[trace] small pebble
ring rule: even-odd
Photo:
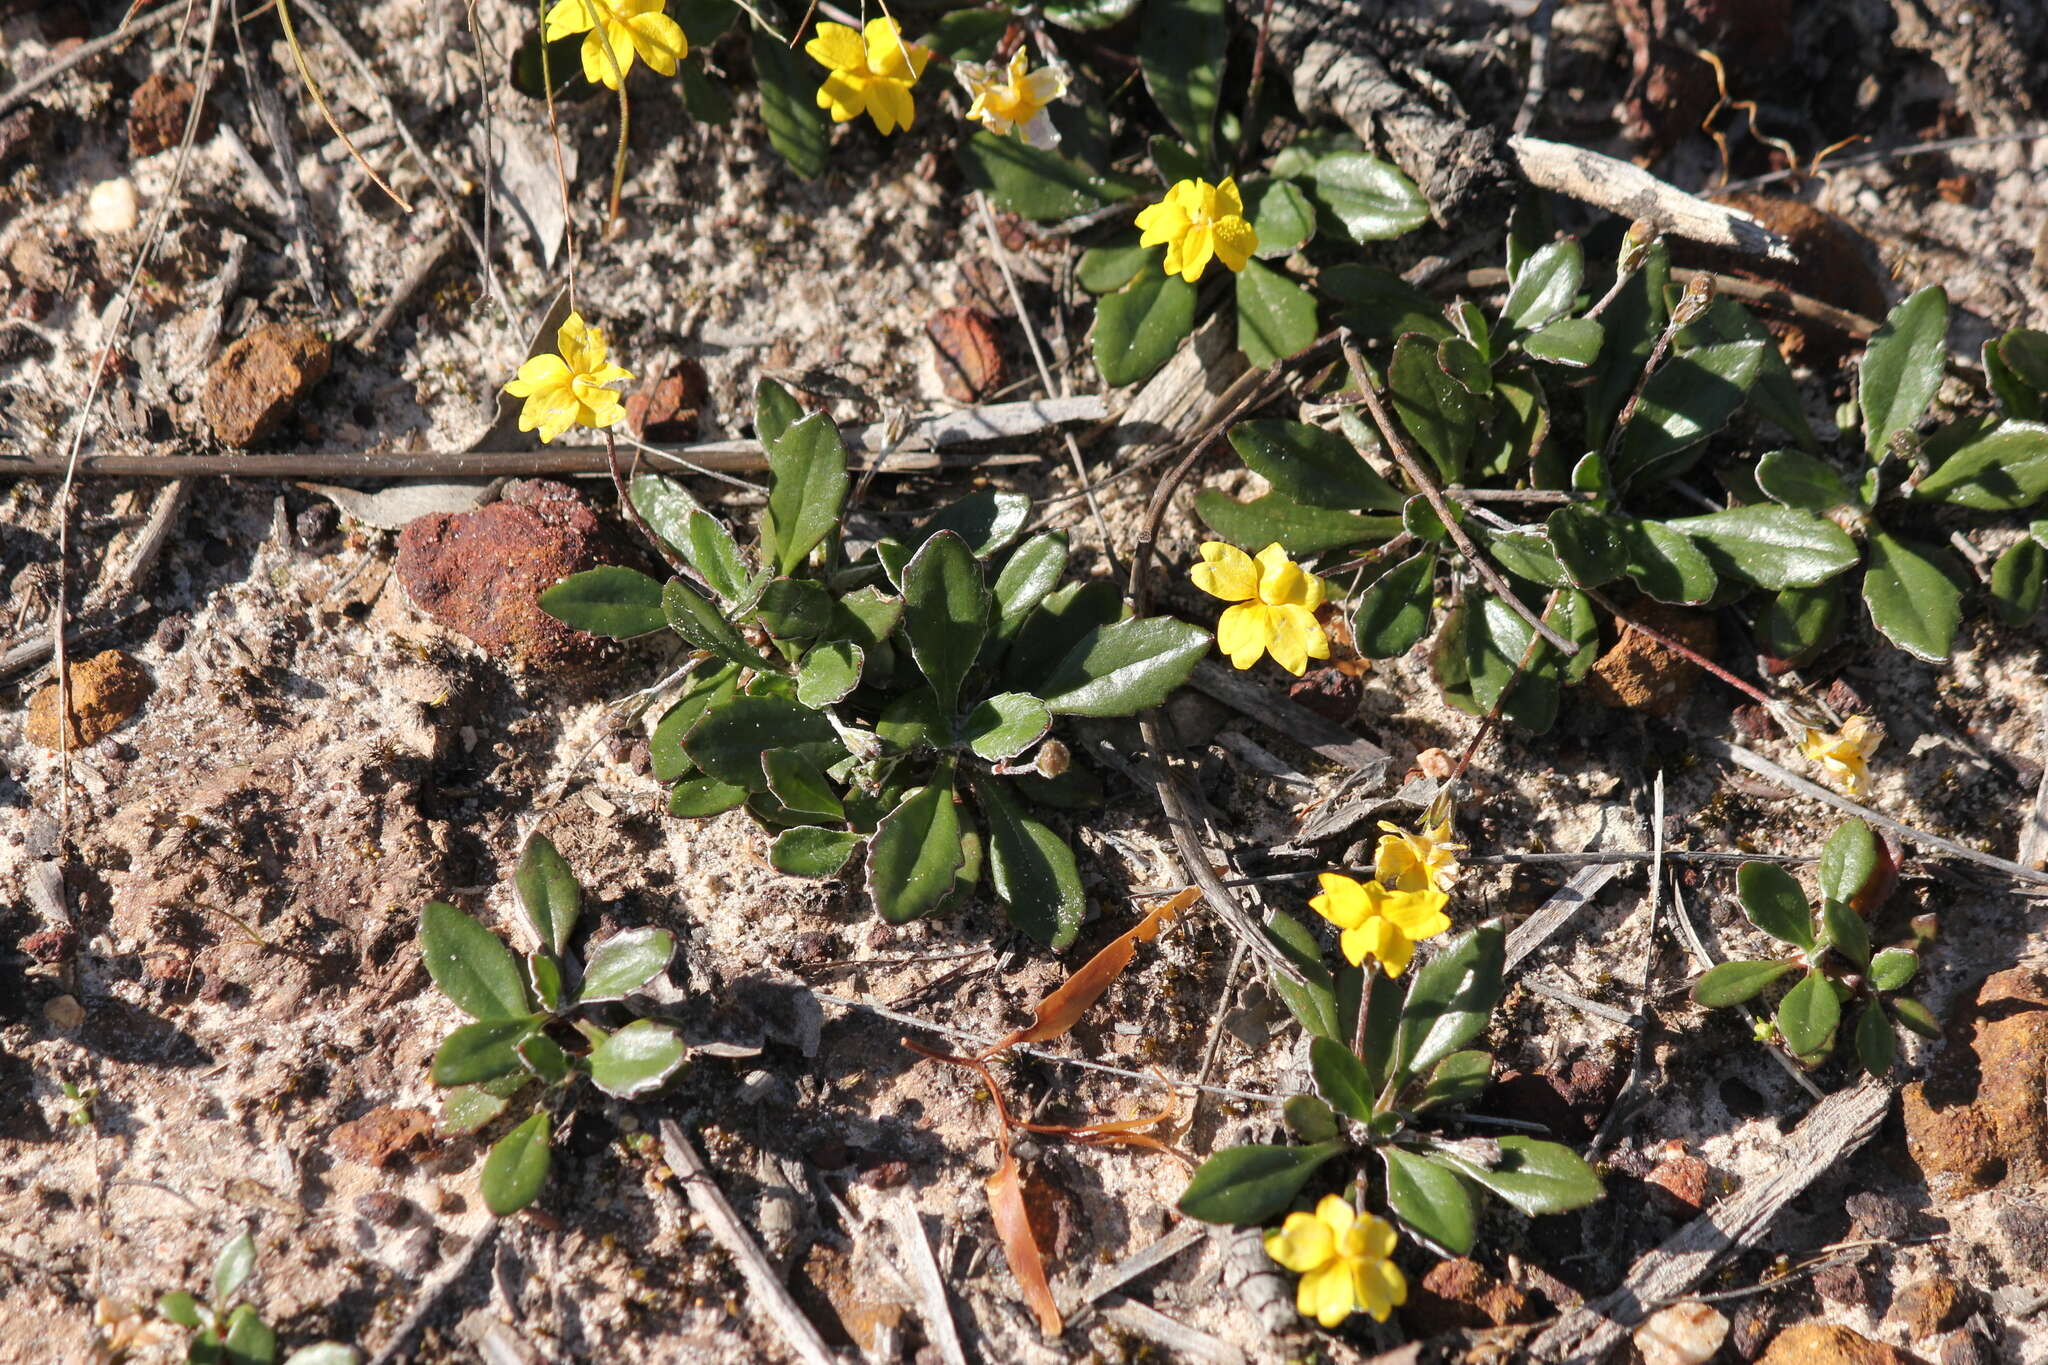
[[[119,236],[134,231],[139,221],[139,206],[133,182],[124,177],[101,182],[90,191],[86,211],[86,225],[90,231],[103,236]]]
[[[153,636],[153,642],[156,648],[164,653],[175,653],[184,644],[190,625],[190,617],[184,613],[174,613],[165,617],[159,624]]]
[[[323,543],[335,533],[338,525],[338,513],[331,503],[321,501],[309,505],[298,514],[294,522],[295,533],[301,547],[309,549]]]
[[[1730,1320],[1708,1304],[1683,1303],[1664,1308],[1653,1315],[1636,1330],[1633,1340],[1646,1365],[1702,1365],[1716,1354],[1729,1334]]]

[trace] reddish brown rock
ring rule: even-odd
[[[1910,1339],[1917,1341],[1960,1326],[1971,1310],[1962,1287],[1946,1276],[1936,1275],[1910,1283],[1896,1295],[1885,1320],[1904,1328]]]
[[[1435,1263],[1413,1287],[1402,1317],[1415,1336],[1427,1336],[1457,1330],[1481,1330],[1528,1320],[1533,1313],[1529,1296],[1470,1258],[1457,1258]]]
[[[1003,360],[993,320],[973,307],[958,306],[939,310],[928,321],[926,331],[933,346],[938,370],[947,395],[961,403],[977,402],[1002,385],[1004,374]]]
[[[424,1109],[380,1106],[353,1120],[338,1126],[330,1136],[330,1144],[334,1151],[352,1161],[378,1168],[386,1168],[401,1163],[432,1140],[433,1119]]]
[[[1882,319],[1888,309],[1883,283],[1871,263],[1875,257],[1855,231],[1841,219],[1803,200],[1746,192],[1717,196],[1718,200],[1749,215],[1788,240],[1797,260],[1784,262],[1688,243],[1674,244],[1673,262],[1785,288],[1868,318]],[[1801,322],[1785,309],[1766,304],[1754,305],[1787,357],[1817,364],[1830,362],[1860,344],[1837,329]]]
[[[1704,1212],[1711,1201],[1711,1173],[1705,1161],[1693,1155],[1680,1155],[1658,1163],[1645,1178],[1654,1200],[1675,1216],[1689,1219]]]
[[[2048,1111],[2041,1099],[2048,1086],[2048,976],[2032,968],[2012,968],[1986,978],[1948,1026],[1945,1045],[1927,1080],[1907,1085],[1901,1097],[1909,1154],[1939,1193],[1969,1194],[2011,1183],[2017,1188],[2035,1187],[2048,1178]]]
[[[161,71],[151,75],[136,89],[129,105],[128,138],[131,158],[141,158],[180,145],[196,91],[192,83]],[[208,134],[208,117],[202,111],[202,123],[195,136],[203,140]]]
[[[68,666],[70,718],[65,728],[65,747],[73,751],[97,742],[112,732],[139,709],[155,686],[142,665],[119,651],[110,650]],[[54,681],[37,692],[30,702],[25,734],[30,743],[53,750],[59,747],[57,686]]]
[[[1586,683],[1591,697],[1603,705],[1668,717],[1683,704],[1704,672],[1698,665],[1631,626],[1624,626],[1619,639],[1594,665]],[[1718,646],[1718,632],[1711,618],[1646,600],[1629,607],[1630,614],[1657,633],[1679,640],[1703,657],[1713,658]]]
[[[395,573],[412,604],[435,622],[524,667],[551,672],[593,658],[604,646],[597,638],[570,627],[540,609],[538,594],[568,575],[606,563],[630,562],[628,551],[571,488],[550,481],[528,480],[507,485],[503,499],[467,513],[425,515],[409,523],[401,533]]]
[[[1845,1327],[1809,1322],[1790,1327],[1775,1337],[1759,1365],[1926,1365],[1920,1357],[1865,1337]]]
[[[624,404],[629,428],[639,439],[654,442],[683,442],[695,439],[699,431],[701,414],[708,397],[708,376],[695,359],[683,358],[664,374],[627,397]]]
[[[229,347],[210,367],[201,399],[202,411],[218,439],[229,446],[247,447],[274,431],[306,392],[327,375],[331,361],[330,344],[311,328],[299,323],[263,325]]]

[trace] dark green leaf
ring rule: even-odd
[[[760,756],[768,791],[787,808],[795,812],[838,820],[844,817],[843,805],[821,768],[812,758],[798,750],[779,748],[766,751]]]
[[[581,986],[579,1004],[619,1000],[643,987],[667,968],[674,955],[675,945],[673,935],[667,930],[650,925],[617,933],[594,949]]]
[[[545,45],[546,58],[543,63],[543,40],[540,28],[530,28],[512,57],[510,82],[513,88],[529,99],[542,102],[549,98],[549,84],[553,85],[553,99],[581,100],[600,92],[601,87],[583,81],[580,52],[583,39],[577,35],[565,36]]]
[[[1042,823],[1026,817],[999,778],[976,776],[974,787],[977,802],[988,831],[990,878],[1012,924],[1057,952],[1071,946],[1086,909],[1080,875],[1072,848],[1062,837]]]
[[[920,548],[904,570],[905,628],[915,660],[931,685],[944,713],[951,714],[958,704],[960,688],[979,652],[988,628],[992,599],[973,551],[957,533],[942,530]]]
[[[1407,335],[1397,341],[1387,377],[1388,394],[1401,425],[1433,463],[1440,478],[1449,484],[1460,481],[1476,434],[1476,410],[1474,398],[1438,365],[1436,345],[1423,336]]]
[[[1390,1212],[1415,1232],[1458,1256],[1470,1250],[1476,1233],[1476,1217],[1470,1193],[1457,1173],[1429,1158],[1390,1145],[1379,1148],[1387,1166],[1387,1196]]]
[[[1732,1006],[1753,998],[1774,981],[1800,965],[1794,961],[1731,961],[1711,967],[1695,985],[1691,995],[1696,1003],[1711,1008]]]
[[[1584,1161],[1564,1145],[1514,1134],[1497,1138],[1502,1154],[1498,1165],[1490,1169],[1448,1152],[1438,1157],[1527,1216],[1535,1216],[1569,1211],[1594,1202],[1603,1193],[1598,1175]]]
[[[628,1099],[658,1088],[682,1065],[687,1049],[671,1027],[646,1019],[636,1019],[592,1049],[588,1059],[591,1080],[599,1090],[616,1098]]]
[[[1745,861],[1737,871],[1738,897],[1747,917],[1759,929],[1775,939],[1809,951],[1815,943],[1810,908],[1804,893],[1790,873],[1776,864]]]
[[[1519,669],[1520,661],[1530,653],[1531,642],[1537,638],[1528,623],[1501,599],[1488,594],[1478,598],[1466,637],[1466,673],[1474,702],[1485,712],[1499,702],[1502,714],[1540,734],[1554,721],[1560,691],[1553,670],[1535,666],[1550,649],[1543,644],[1530,668]]]
[[[2008,421],[1961,446],[1913,489],[1914,499],[1936,501],[1983,511],[2011,511],[2029,507],[2048,495],[2048,425],[2038,422]]]
[[[1919,543],[1899,539],[1873,527],[1868,539],[1868,563],[1863,580],[1863,596],[1874,626],[1895,645],[1918,658],[1932,662],[1945,662],[1950,655],[1961,620],[1961,590],[1936,560],[1937,551]]]
[[[2003,552],[1994,564],[1990,578],[1990,587],[1993,604],[2000,618],[2009,625],[2018,626],[2030,621],[2040,610],[2044,600],[2044,585],[2048,585],[2048,553],[2035,538],[2027,537],[2016,542]]]
[[[1762,645],[1768,654],[1795,666],[1807,663],[1838,636],[1846,579],[1838,578],[1812,588],[1788,588],[1778,592],[1767,607],[1761,622]]]
[[[1398,516],[1361,516],[1352,512],[1306,506],[1276,491],[1243,503],[1211,488],[1198,492],[1194,508],[1200,520],[1221,538],[1237,545],[1262,546],[1277,542],[1292,555],[1299,556],[1390,539],[1404,529]]]
[[[1917,972],[1919,964],[1919,955],[1911,949],[1887,948],[1875,954],[1871,963],[1871,982],[1880,990],[1889,992],[1902,989],[1909,984]]]
[[[504,1217],[523,1209],[535,1199],[546,1179],[550,1162],[550,1124],[546,1113],[535,1113],[492,1146],[482,1167],[480,1185],[485,1204],[494,1215]]]
[[[1347,1149],[1345,1143],[1335,1140],[1304,1147],[1245,1145],[1224,1150],[1209,1158],[1195,1173],[1176,1206],[1183,1215],[1207,1222],[1243,1226],[1265,1223],[1285,1209],[1320,1166]]]
[[[1438,343],[1438,362],[1440,367],[1475,397],[1490,397],[1492,392],[1492,376],[1488,361],[1477,347],[1461,335],[1445,339]]]
[[[829,630],[835,618],[833,599],[824,586],[812,580],[782,577],[774,579],[763,586],[755,615],[756,621],[776,639],[802,640],[816,638]]]
[[[581,888],[576,877],[550,840],[536,831],[526,841],[515,874],[515,886],[519,900],[543,947],[556,954],[563,953],[580,912]]]
[[[756,433],[765,446],[771,446],[780,440],[804,415],[801,407],[787,390],[771,378],[762,378],[757,383],[755,394],[756,408],[755,426]]]
[[[2024,379],[2005,358],[2002,343],[2024,334],[2016,330],[1998,339],[1986,341],[1981,348],[1981,361],[1986,374],[1987,385],[2004,417],[2021,421],[2040,421],[2048,412],[2044,407],[2042,393]]]
[[[734,112],[726,87],[708,76],[700,59],[682,63],[678,73],[681,94],[685,108],[693,119],[712,126],[722,126],[731,122]]]
[[[514,1044],[514,1050],[522,1066],[543,1084],[551,1086],[560,1084],[567,1080],[573,1071],[573,1064],[564,1050],[543,1032],[532,1032]]]
[[[1313,1143],[1329,1141],[1339,1135],[1340,1125],[1334,1112],[1326,1102],[1314,1095],[1296,1094],[1282,1106],[1282,1114],[1291,1131],[1305,1142]]]
[[[445,1092],[442,1102],[442,1116],[437,1128],[439,1133],[450,1136],[466,1135],[479,1130],[495,1119],[507,1107],[509,1096],[529,1082],[527,1077],[515,1071],[507,1074],[490,1083],[455,1087]]]
[[[199,1304],[191,1293],[180,1290],[165,1294],[158,1302],[158,1311],[161,1316],[181,1326],[198,1329],[202,1322]]]
[[[815,413],[795,423],[767,445],[772,487],[761,524],[764,557],[771,553],[778,571],[786,576],[801,566],[814,548],[836,529],[849,483],[845,451],[835,427],[823,413]]]
[[[1428,203],[1410,179],[1392,164],[1366,154],[1345,152],[1320,158],[1311,172],[1314,200],[1353,241],[1363,244],[1397,237],[1425,224],[1429,218]]]
[[[987,61],[1014,17],[1006,8],[957,10],[940,16],[925,33],[922,42],[951,61]]]
[[[1245,464],[1286,497],[1311,507],[1398,512],[1407,499],[1379,475],[1345,437],[1328,430],[1288,420],[1260,419],[1238,423],[1229,430],[1229,441]]]
[[[1486,541],[1487,550],[1501,567],[1517,577],[1549,587],[1569,586],[1570,577],[1558,560],[1546,530],[1509,533],[1496,532]]]
[[[1317,1089],[1336,1110],[1361,1123],[1368,1122],[1373,1116],[1376,1092],[1363,1065],[1345,1044],[1326,1036],[1311,1039],[1310,1060]]]
[[[1312,345],[1318,334],[1315,297],[1297,283],[1257,260],[1248,260],[1236,278],[1237,344],[1253,367],[1267,367]]]
[[[1824,1053],[1832,1041],[1840,1016],[1840,1004],[1830,980],[1822,973],[1815,971],[1807,974],[1780,1002],[1775,1017],[1778,1030],[1795,1056],[1805,1059]]]
[[[1316,224],[1315,209],[1301,189],[1287,180],[1270,179],[1256,182],[1246,190],[1246,215],[1258,238],[1257,256],[1263,259],[1283,258],[1305,245],[1314,235]]]
[[[998,575],[993,588],[998,639],[1008,640],[1015,636],[1029,614],[1057,585],[1069,559],[1068,541],[1065,532],[1051,531],[1038,534],[1025,541],[1009,558]]]
[[[1836,469],[1801,451],[1782,449],[1766,453],[1756,465],[1755,476],[1759,488],[1773,500],[1785,506],[1822,514],[1845,505],[1856,505],[1858,500]]]
[[[1783,507],[1756,505],[1674,520],[1666,525],[1698,540],[1718,572],[1769,589],[1815,586],[1857,563],[1859,556],[1855,543],[1835,524],[1810,513]]]
[[[881,916],[891,923],[908,922],[936,910],[954,890],[955,876],[964,864],[960,817],[952,788],[951,769],[943,767],[930,785],[914,789],[879,824],[871,839],[867,873],[868,893]]]
[[[1933,1039],[1940,1037],[1940,1026],[1928,1009],[1916,1000],[1904,997],[1895,997],[1887,1002],[1891,1013],[1899,1024],[1924,1038]]]
[[[1147,86],[1158,109],[1195,150],[1204,163],[1216,162],[1215,121],[1223,77],[1228,39],[1223,0],[1152,0],[1146,5],[1137,43],[1137,53]]]
[[[1859,398],[1865,427],[1866,449],[1874,457],[1882,455],[1893,432],[1911,428],[1925,413],[1941,383],[1946,357],[1948,302],[1944,290],[1938,285],[1919,289],[1891,311],[1883,326],[1873,335],[1859,365]]]
[[[797,174],[806,179],[816,178],[825,168],[830,148],[830,133],[824,115],[814,101],[816,82],[800,71],[790,47],[766,28],[757,26],[751,30],[751,53],[761,95],[761,118],[774,148]]]
[[[1454,334],[1444,321],[1433,300],[1406,284],[1399,276],[1387,270],[1345,262],[1323,270],[1318,279],[1320,290],[1336,303],[1335,321],[1367,341],[1387,341],[1409,332],[1421,333],[1436,342]]]
[[[576,629],[609,638],[626,639],[660,630],[665,623],[662,607],[662,584],[645,574],[618,566],[603,566],[569,576],[541,592],[537,601],[544,611]]]
[[[1428,962],[1415,970],[1401,1010],[1394,1050],[1395,1068],[1402,1078],[1431,1068],[1484,1031],[1501,994],[1505,955],[1505,935],[1498,926],[1489,924],[1460,935]]]
[[[979,758],[993,762],[1011,758],[1036,744],[1050,728],[1051,716],[1044,703],[1028,693],[1001,693],[979,703],[963,722],[959,737]]]
[[[1303,982],[1276,970],[1270,978],[1273,990],[1310,1035],[1342,1040],[1346,1036],[1341,1027],[1331,974],[1322,961],[1319,946],[1313,933],[1297,918],[1276,908],[1266,926],[1269,937],[1303,974]]]
[[[979,132],[956,146],[955,157],[968,183],[988,195],[997,208],[1036,221],[1054,221],[1072,217],[1128,197],[1147,183],[1116,172],[1100,172],[1053,151],[1034,148],[1016,138]]]
[[[1868,926],[1860,915],[1845,902],[1831,898],[1823,900],[1822,919],[1829,946],[1847,959],[1860,970],[1867,970],[1870,962],[1870,938]]]
[[[1065,28],[1080,30],[1092,30],[1112,26],[1135,12],[1141,0],[1049,0],[1043,8],[1046,19]]]
[[[1622,576],[1629,562],[1629,548],[1612,516],[1582,504],[1568,504],[1550,513],[1545,524],[1552,550],[1575,586],[1596,587]]]
[[[669,813],[680,818],[704,818],[733,809],[744,803],[748,795],[747,787],[722,782],[707,776],[682,780],[670,790]]]
[[[421,955],[433,980],[453,1002],[477,1020],[507,1019],[525,1016],[532,1009],[517,958],[495,934],[471,917],[443,902],[432,902],[422,912],[420,936]]]
[[[799,666],[795,681],[796,697],[800,704],[813,709],[822,709],[843,700],[859,684],[866,657],[860,646],[847,641],[820,641],[806,651]]]
[[[225,1326],[223,1358],[227,1365],[276,1365],[278,1358],[278,1341],[275,1331],[258,1314],[254,1307],[248,1304],[240,1304],[229,1314]]]
[[[1603,330],[1599,322],[1589,319],[1572,319],[1566,318],[1552,323],[1521,338],[1521,347],[1530,356],[1538,360],[1579,368],[1591,367],[1598,360],[1603,342]]]
[[[1436,1067],[1415,1105],[1419,1111],[1442,1105],[1465,1105],[1477,1100],[1491,1079],[1492,1057],[1486,1051],[1469,1050],[1455,1052],[1444,1058]]]
[[[1360,653],[1373,660],[1404,655],[1426,633],[1430,616],[1436,556],[1427,549],[1394,566],[1376,579],[1362,596],[1352,624],[1355,641]]]
[[[1154,616],[1096,628],[1078,640],[1046,680],[1039,694],[1053,714],[1098,717],[1126,716],[1163,703],[1168,694],[1181,685],[1212,643],[1208,633],[1184,621]]]
[[[1014,542],[1028,520],[1031,512],[1031,499],[1023,494],[984,489],[971,493],[937,510],[922,525],[926,539],[942,531],[952,531],[965,541],[976,557],[986,558]]]
[[[1617,415],[1632,392],[1667,321],[1666,288],[1669,281],[1669,252],[1664,240],[1653,241],[1641,269],[1628,276],[1601,317],[1604,333],[1602,355],[1587,392],[1587,445],[1603,449]]]
[[[815,879],[831,877],[839,873],[866,837],[859,833],[832,830],[817,826],[798,826],[780,831],[771,844],[768,861],[779,871],[789,875]]]
[[[450,1033],[437,1050],[430,1068],[430,1076],[436,1084],[447,1086],[466,1085],[489,1081],[518,1071],[521,1067],[516,1045],[540,1026],[545,1018],[537,1014],[511,1019],[495,1019],[463,1025]]]
[[[1614,475],[1618,482],[1673,477],[1685,471],[1699,455],[1696,447],[1728,421],[1741,406],[1757,376],[1767,344],[1761,340],[1710,344],[1668,359],[1649,380],[1616,455]]]
[[[1502,311],[1499,335],[1506,340],[1539,330],[1565,314],[1571,308],[1584,280],[1584,254],[1576,239],[1563,238],[1544,245],[1525,261],[1515,275]],[[1598,341],[1596,336],[1593,349],[1597,353]]]
[[[1137,278],[1140,272],[1154,263],[1153,249],[1129,241],[1093,247],[1083,253],[1075,267],[1075,279],[1087,293],[1098,295],[1110,294],[1120,290]]]
[[[1098,579],[1068,584],[1048,593],[1036,609],[1026,614],[1024,624],[1017,631],[1005,659],[1004,684],[1010,690],[1026,691],[1041,695],[1044,679],[1063,660],[1077,638],[1120,619],[1125,608],[1121,591],[1108,580]]]
[[[1880,866],[1880,853],[1876,838],[1864,820],[1852,818],[1838,827],[1826,842],[1819,861],[1818,876],[1820,890],[1823,898],[1850,903],[1861,893]]]
[[[1870,1076],[1881,1078],[1889,1072],[1896,1053],[1896,1042],[1890,1021],[1880,1003],[1872,999],[1860,1010],[1855,1028],[1854,1039],[1859,1062]]]
[[[1194,328],[1196,289],[1179,276],[1153,272],[1148,268],[1126,289],[1100,299],[1093,342],[1096,364],[1105,383],[1113,387],[1136,383],[1146,379],[1164,365]]]
[[[1713,598],[1719,580],[1709,559],[1691,537],[1659,521],[1623,521],[1620,527],[1627,554],[1627,573],[1645,593],[1659,601],[1683,605],[1700,605]]]
[[[764,666],[763,656],[750,646],[734,625],[727,621],[716,603],[680,576],[669,580],[661,592],[662,606],[668,625],[688,643],[739,666],[759,668]]]
[[[1170,186],[1181,180],[1199,178],[1205,175],[1207,168],[1202,160],[1172,135],[1158,134],[1148,141],[1154,170],[1162,184]]]
[[[684,750],[706,776],[718,782],[756,792],[768,789],[759,758],[768,748],[802,748],[822,766],[829,766],[840,757],[836,732],[827,717],[789,697],[739,695],[708,712],[684,741]]]

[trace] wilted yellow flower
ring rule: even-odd
[[[1330,653],[1328,638],[1313,612],[1326,599],[1324,582],[1291,561],[1279,543],[1270,544],[1255,559],[1242,550],[1222,542],[1207,542],[1199,548],[1203,563],[1191,570],[1190,579],[1199,590],[1235,605],[1224,611],[1217,627],[1217,644],[1238,669],[1249,669],[1267,652],[1288,672],[1301,677],[1310,658],[1327,659]]]
[[[1389,977],[1399,977],[1412,959],[1415,942],[1443,933],[1452,923],[1444,912],[1449,897],[1436,890],[1391,890],[1377,881],[1362,883],[1342,874],[1324,873],[1319,878],[1323,893],[1310,899],[1311,908],[1342,930],[1340,946],[1346,960],[1361,967],[1369,956],[1379,962]]]
[[[1057,61],[1030,73],[1028,52],[1020,47],[1006,66],[958,61],[954,72],[974,99],[966,115],[1000,137],[1018,129],[1026,142],[1035,147],[1052,148],[1059,143],[1059,135],[1045,109],[1066,94],[1069,75]]]
[[[1314,1213],[1290,1212],[1280,1229],[1266,1233],[1263,1241],[1268,1255],[1277,1263],[1301,1276],[1297,1291],[1297,1310],[1328,1328],[1339,1327],[1353,1312],[1363,1311],[1383,1323],[1394,1308],[1406,1302],[1407,1287],[1404,1275],[1390,1260],[1398,1241],[1392,1224],[1372,1214],[1357,1214],[1343,1197],[1332,1193],[1321,1200]]]
[[[661,76],[674,76],[679,61],[688,55],[688,42],[681,27],[663,13],[668,0],[559,0],[546,15],[545,38],[550,42],[579,33],[587,34],[580,49],[584,75],[589,82],[616,89],[631,68],[636,55]],[[603,51],[608,43],[613,58],[608,62]]]
[[[520,431],[538,430],[543,443],[551,442],[571,425],[580,424],[598,428],[611,427],[626,416],[619,394],[605,386],[634,377],[622,367],[607,363],[604,336],[600,329],[586,326],[579,314],[571,312],[558,331],[558,354],[535,355],[522,365],[516,378],[505,386],[505,393],[526,399],[519,421]]]
[[[833,122],[846,122],[866,111],[883,134],[912,126],[915,108],[910,90],[931,58],[931,49],[902,42],[900,27],[893,18],[879,17],[868,21],[861,32],[837,23],[819,22],[815,37],[804,45],[806,53],[831,71],[815,96],[817,105],[828,110]]]
[[[98,1359],[120,1362],[132,1351],[146,1350],[166,1339],[169,1328],[143,1308],[115,1299],[101,1297],[95,1301],[93,1320],[100,1333],[94,1349]]]
[[[1864,715],[1850,716],[1835,735],[1808,728],[1802,747],[1803,756],[1820,765],[1826,775],[1850,796],[1860,795],[1867,786],[1868,772],[1867,761],[1882,741],[1883,732]]]
[[[1167,245],[1164,268],[1168,275],[1179,273],[1188,284],[1198,281],[1212,257],[1220,259],[1233,272],[1241,271],[1259,245],[1256,231],[1243,216],[1243,204],[1233,178],[1227,178],[1216,186],[1199,179],[1182,180],[1171,187],[1163,200],[1142,210],[1134,219],[1142,233],[1141,246]]]
[[[1411,833],[1390,822],[1380,822],[1379,827],[1386,832],[1377,843],[1374,866],[1376,878],[1390,888],[1406,891],[1447,891],[1456,878],[1458,869],[1456,853],[1464,851],[1464,846],[1450,843],[1450,824],[1446,819],[1434,827]]]

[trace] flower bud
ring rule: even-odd
[[[1048,779],[1057,778],[1068,770],[1072,758],[1066,745],[1056,739],[1047,739],[1037,750],[1033,765],[1039,776]]]
[[[1673,310],[1673,322],[1679,326],[1688,326],[1703,316],[1713,301],[1715,289],[1712,277],[1704,271],[1696,274],[1687,282],[1683,295]]]

